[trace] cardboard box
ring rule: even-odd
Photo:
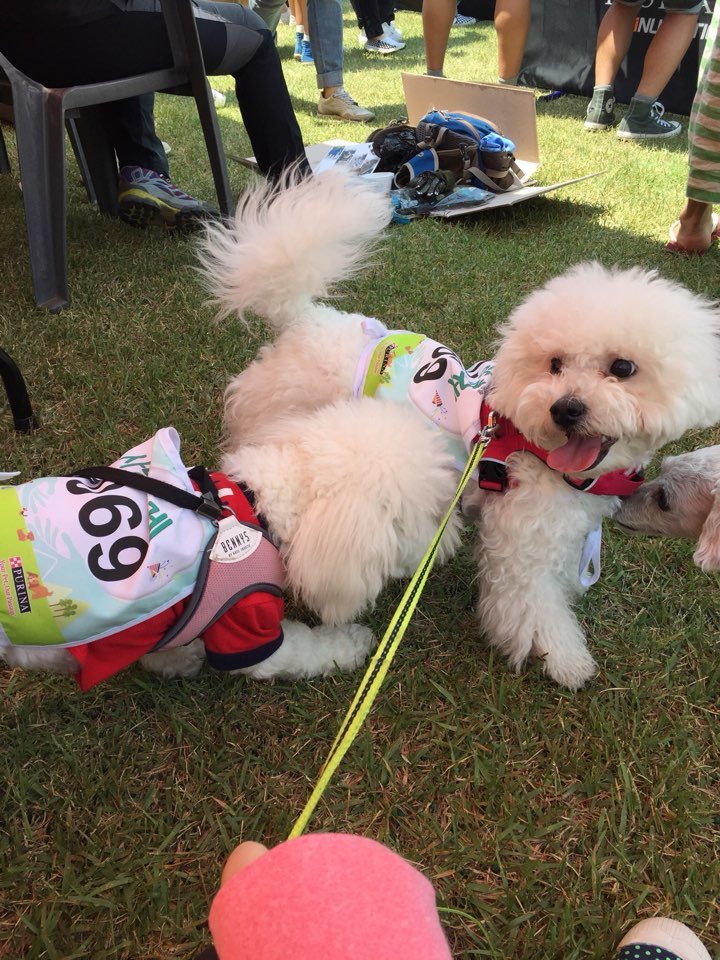
[[[409,123],[414,126],[431,109],[468,112],[485,118],[499,128],[501,133],[515,142],[517,163],[521,170],[523,183],[530,181],[540,164],[534,91],[528,89],[505,85],[477,83],[401,73]],[[598,172],[549,185],[528,185],[513,191],[496,195],[476,207],[434,212],[429,215],[449,218],[512,205],[523,201],[599,175]]]

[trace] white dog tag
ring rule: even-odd
[[[252,555],[259,546],[263,536],[261,531],[241,523],[233,516],[223,517],[219,523],[217,536],[210,554],[210,559],[217,562],[235,562],[240,561]]]

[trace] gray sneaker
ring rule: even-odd
[[[318,104],[318,114],[322,116],[331,116],[345,120],[365,122],[373,120],[375,116],[373,112],[359,106],[343,87],[339,87],[330,97],[326,98],[321,93]]]
[[[616,122],[614,110],[616,101],[611,87],[601,87],[595,89],[587,109],[586,119],[584,125],[585,129],[593,131],[607,129],[614,126]]]
[[[682,127],[679,122],[663,119],[664,107],[660,102],[651,103],[633,98],[630,103],[627,113],[620,123],[616,134],[617,138],[624,140],[654,140],[671,138],[680,134]]]

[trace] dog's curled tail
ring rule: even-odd
[[[310,300],[328,295],[333,285],[353,274],[362,266],[372,245],[389,221],[392,213],[388,196],[380,194],[356,176],[334,169],[315,176],[300,179],[295,171],[290,171],[279,185],[264,183],[252,188],[240,197],[234,222],[209,225],[200,252],[200,263],[206,285],[222,319],[233,313],[243,316],[246,311],[252,311],[279,329],[291,321]]]

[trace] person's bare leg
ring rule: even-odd
[[[422,18],[426,63],[426,72],[441,76],[452,23],[456,12],[456,0],[424,0],[422,7]]]
[[[598,32],[595,63],[595,86],[612,86],[620,66],[629,50],[632,39],[634,22],[637,15],[637,9],[614,2],[601,21]]]
[[[695,32],[698,18],[698,14],[673,13],[667,11],[646,52],[641,79],[635,95],[654,100],[658,98],[672,77],[689,47]]]
[[[494,23],[498,45],[498,77],[501,82],[510,83],[516,82],[520,69],[531,22],[531,0],[496,0]]]

